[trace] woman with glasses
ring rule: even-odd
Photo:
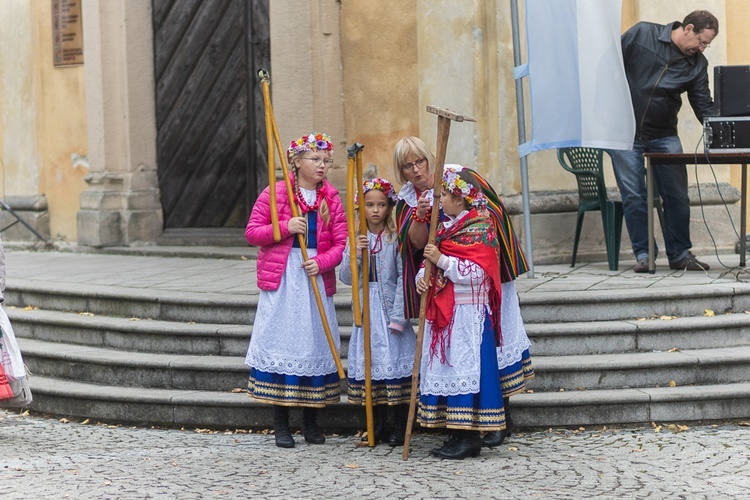
[[[339,349],[340,339],[332,295],[336,292],[335,268],[341,263],[348,233],[345,214],[337,191],[325,178],[330,165],[333,146],[329,135],[312,133],[293,141],[287,151],[295,202],[300,210],[301,216],[293,218],[284,180],[275,184],[281,240],[274,242],[271,214],[269,187],[263,191],[254,205],[245,233],[248,244],[260,247],[257,260],[257,278],[260,294],[252,333],[245,363],[251,367],[247,393],[256,400],[274,405],[274,425],[276,446],[290,449],[296,445],[289,429],[289,407],[303,407],[303,437],[309,444],[322,444],[326,439],[317,425],[317,409],[340,401],[340,381],[335,363],[328,344],[309,277],[314,277],[325,294],[322,298],[326,315],[335,344]],[[304,235],[309,259],[303,261],[298,234]]]
[[[396,208],[396,222],[398,231],[400,248],[404,270],[404,294],[406,318],[419,318],[420,297],[416,292],[415,277],[423,258],[423,250],[428,241],[429,225],[432,201],[432,191],[434,183],[434,168],[435,158],[422,140],[417,137],[405,137],[396,144],[393,154],[393,163],[396,177],[403,186],[399,192]]]

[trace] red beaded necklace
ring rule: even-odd
[[[312,206],[308,205],[306,201],[302,195],[301,190],[298,183],[295,183],[294,190],[294,194],[295,200],[297,204],[300,208],[302,213],[306,213],[310,212],[317,211],[321,201],[323,197],[322,186],[316,187],[316,200]]]

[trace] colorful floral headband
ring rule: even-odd
[[[442,186],[445,190],[454,195],[462,197],[469,205],[478,208],[487,204],[487,200],[480,190],[470,183],[468,183],[459,177],[460,170],[446,166],[444,169]]]
[[[373,179],[368,179],[363,182],[363,195],[372,190],[379,190],[385,194],[389,201],[390,205],[395,205],[397,202],[397,195],[391,182],[383,178],[371,178]],[[355,205],[359,206],[358,196],[358,192],[355,195]]]
[[[295,155],[304,152],[321,150],[333,153],[333,144],[329,135],[322,133],[313,133],[308,135],[303,136],[296,140],[291,142],[290,146],[287,150],[287,156],[290,163]]]

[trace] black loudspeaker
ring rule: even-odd
[[[736,116],[750,116],[750,66],[744,65],[737,65],[733,66],[716,66],[714,69],[714,94],[716,115],[721,117]]]

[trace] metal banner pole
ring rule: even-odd
[[[520,165],[522,185],[522,194],[524,225],[524,233],[526,256],[529,269],[527,276],[534,279],[534,270],[532,244],[531,215],[530,211],[528,169],[526,156],[520,156]],[[515,79],[515,87],[519,144],[523,144],[526,142],[523,88],[522,79]],[[521,66],[520,44],[518,20],[518,11],[517,0],[511,0],[512,39],[513,41],[514,67]]]

